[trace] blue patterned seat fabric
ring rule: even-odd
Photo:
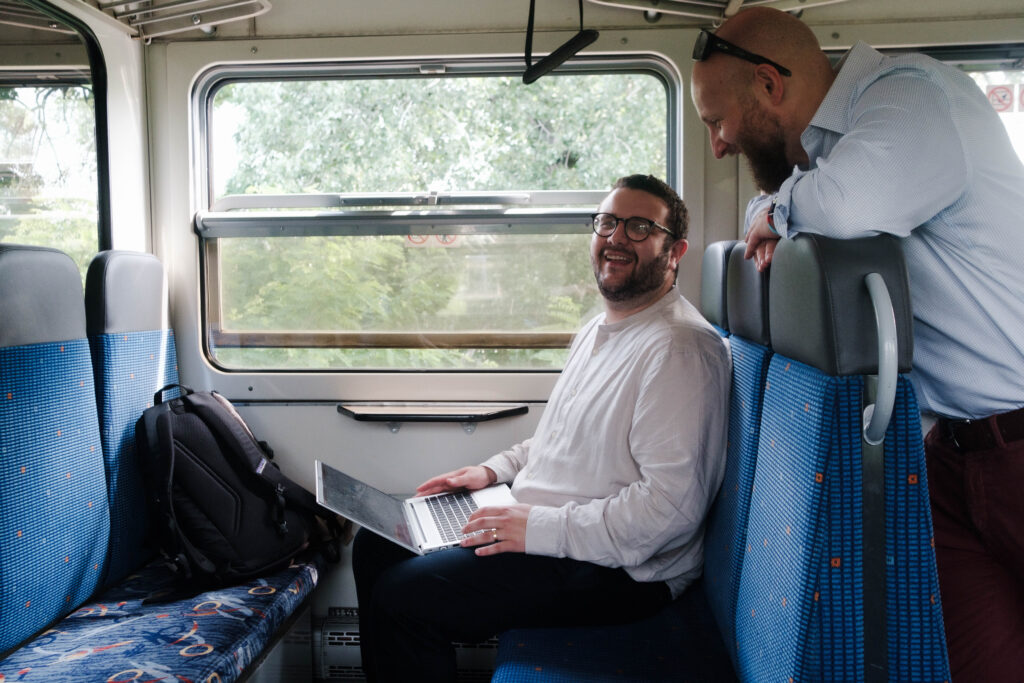
[[[134,433],[135,422],[143,410],[151,404],[155,389],[177,381],[174,338],[171,330],[152,330],[143,332],[90,335],[89,340],[94,358],[97,362],[96,384],[101,420],[104,458],[111,518],[111,550],[105,583],[110,586],[154,556],[155,548],[149,543],[149,512],[145,500],[141,467],[137,460]],[[164,362],[153,362],[156,357]]]
[[[0,314],[21,336],[0,328],[0,444],[0,624],[0,681],[96,682],[140,680],[234,681],[255,661],[314,589],[318,576],[317,564],[298,564],[265,579],[181,599],[182,586],[159,561],[145,566],[156,550],[145,543],[149,533],[143,485],[134,442],[134,424],[160,387],[177,380],[174,338],[166,322],[166,294],[161,264],[151,255],[108,251],[96,257],[86,278],[85,307],[78,268],[60,252],[0,245]]]
[[[151,559],[157,550],[150,544],[149,511],[145,500],[141,466],[137,459],[134,434],[135,422],[144,410],[152,405],[154,393],[162,387],[178,381],[175,340],[167,318],[166,304],[167,298],[163,266],[152,254],[108,250],[97,255],[90,264],[86,277],[85,294],[87,329],[93,362],[111,519],[110,553],[104,584],[110,586]]]
[[[709,602],[733,664],[737,661],[737,642],[735,630],[735,611],[746,542],[750,500],[757,460],[763,387],[771,354],[768,348],[732,334],[729,343],[733,361],[733,379],[730,399],[729,434],[726,469],[721,487],[709,515],[705,538],[705,570],[704,579]]]
[[[58,251],[2,244],[0,252],[0,430],[0,652],[13,647],[43,627],[73,610],[97,588],[103,573],[109,532],[106,492],[89,349],[86,339],[81,279],[76,264]]]
[[[773,355],[766,384],[757,462],[736,616],[740,676],[743,680],[860,681],[878,674],[865,666],[868,650],[885,653],[883,677],[891,681],[949,681],[938,589],[919,415],[909,379],[900,374],[896,387],[896,406],[884,440],[885,550],[871,557],[865,547],[864,447],[860,438],[865,375],[877,372],[877,351],[870,303],[860,284],[868,272],[882,273],[894,302],[901,373],[909,371],[911,356],[909,295],[905,267],[897,241],[889,236],[840,242],[809,235],[781,242],[774,256],[770,300]],[[865,568],[884,562],[885,597],[868,593]],[[869,631],[867,614],[884,605],[884,633]]]
[[[890,680],[905,681],[949,681],[950,677],[935,557],[923,438],[920,427],[920,413],[913,390],[905,377],[901,377],[893,417],[885,438],[885,466],[887,601],[887,646],[889,654]]]
[[[705,568],[704,577],[709,603],[734,667],[738,659],[735,614],[747,535],[747,524],[755,470],[757,462],[763,397],[771,351],[768,321],[768,275],[758,272],[753,261],[744,258],[745,242],[733,243],[728,256],[726,295],[730,333],[729,339],[733,370],[731,387],[726,468],[722,484],[708,517],[705,539]]]
[[[858,377],[834,378],[778,355],[770,362],[758,460],[751,500],[746,550],[736,612],[737,639],[744,645],[739,652],[739,670],[742,680],[793,680],[820,681],[864,680],[861,658],[863,635],[860,550],[862,529],[859,496],[844,495],[844,491],[860,491],[861,454],[858,421],[862,379]]]
[[[812,368],[776,355],[769,373],[764,412],[767,417],[762,425],[761,447],[748,527],[748,542],[737,609],[737,636],[741,644],[739,668],[742,680],[847,681],[864,680],[864,602],[862,541],[860,414],[861,377],[829,377]],[[894,681],[949,681],[949,676],[931,533],[931,523],[917,405],[907,379],[899,379],[896,414],[887,432],[885,466],[887,516],[887,617],[888,679]]]
[[[174,590],[173,578],[166,567],[156,563],[126,577],[121,583],[79,607],[66,618],[0,662],[0,681],[71,683],[118,681],[235,681],[246,667],[257,659],[271,637],[311,592],[317,581],[317,569],[311,564],[295,565],[271,577],[228,588],[205,592],[190,598],[159,602],[160,595]],[[157,602],[142,603],[151,596],[157,597]]]

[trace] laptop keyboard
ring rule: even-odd
[[[443,539],[447,542],[457,541],[464,537],[461,530],[467,522],[469,517],[478,507],[469,492],[458,492],[449,495],[429,498],[426,502],[440,532]]]

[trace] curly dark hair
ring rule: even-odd
[[[688,212],[684,202],[671,186],[660,179],[651,175],[635,174],[619,178],[614,184],[612,189],[624,188],[643,191],[653,195],[664,201],[669,209],[668,219],[665,227],[672,231],[672,236],[677,240],[686,238],[688,233]]]

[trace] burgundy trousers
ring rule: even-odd
[[[1024,439],[1006,443],[1001,436],[996,436],[994,448],[967,452],[958,447],[939,423],[930,430],[925,439],[928,477],[944,623],[954,683],[978,681],[983,683],[1024,682]]]

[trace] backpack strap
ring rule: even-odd
[[[193,544],[177,521],[173,500],[173,489],[176,449],[170,411],[160,412],[156,419],[156,429],[148,431],[149,435],[151,452],[157,452],[158,444],[162,442],[170,445],[164,463],[164,469],[157,474],[161,488],[158,495],[158,505],[163,517],[167,522],[170,536],[178,541],[183,550],[169,559],[176,569],[183,572],[186,578],[191,578],[191,570],[189,562],[193,562],[206,573],[214,573],[216,568],[213,562]]]
[[[314,544],[319,546],[329,561],[336,562],[340,560],[340,547],[344,531],[336,515],[326,513],[325,509],[318,505],[313,494],[286,477],[272,460],[272,451],[255,437],[232,404],[216,391],[190,393],[184,398],[196,412],[222,439],[228,443],[245,468],[262,481],[278,502],[278,518],[284,530],[284,508],[286,504],[302,511],[315,520],[321,520],[324,524],[314,524],[312,531]]]
[[[154,395],[153,402],[153,406],[163,403],[163,396],[166,391],[177,388],[182,396],[186,396],[194,393],[194,390],[184,385],[176,383],[170,383],[160,388]]]
[[[260,444],[232,404],[217,392],[193,392],[189,391],[183,398],[203,421],[230,447],[232,453],[245,470],[263,483],[269,495],[276,499],[275,518],[279,525],[279,532],[286,533],[287,528],[283,512],[287,505],[297,508],[315,520],[322,520],[324,524],[314,524],[312,530],[313,540],[330,562],[337,562],[340,558],[340,545],[345,531],[335,515],[326,515],[324,509],[317,504],[313,494],[288,479],[271,460],[270,450]]]
[[[268,498],[272,498],[275,504],[273,515],[278,527],[278,532],[283,535],[287,533],[287,524],[285,518],[286,492],[289,487],[281,480],[275,481],[264,472],[270,463],[267,455],[234,407],[230,402],[215,392],[210,392],[197,392],[187,395],[184,399],[222,442],[228,445],[231,455],[249,477],[259,480],[265,489]]]

